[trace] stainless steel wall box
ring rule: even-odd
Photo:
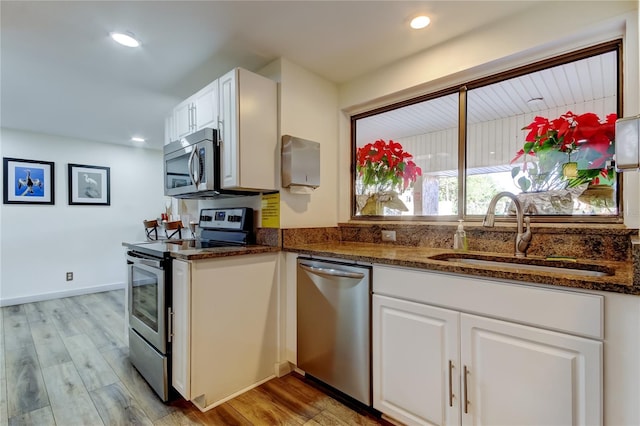
[[[640,166],[640,115],[632,117],[621,118],[616,121],[615,128],[615,148],[616,168],[621,171],[628,170],[637,170]]]
[[[282,187],[288,188],[293,192],[300,189],[305,190],[310,192],[320,186],[320,143],[286,135],[282,137],[282,166],[281,170],[282,180]]]

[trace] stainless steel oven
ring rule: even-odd
[[[164,402],[169,399],[170,370],[170,343],[168,331],[171,305],[170,300],[171,258],[161,253],[155,255],[135,250],[127,250],[129,315],[129,357],[131,362],[147,381]]]
[[[196,239],[154,241],[138,243],[124,243],[128,249],[126,255],[128,269],[129,357],[131,362],[160,397],[164,401],[168,401],[171,388],[171,361],[172,351],[171,334],[172,302],[171,298],[172,284],[172,255],[183,251],[217,249],[226,247],[233,248],[246,246],[255,242],[253,215],[253,209],[244,207],[222,208],[202,209],[199,217],[200,236]]]

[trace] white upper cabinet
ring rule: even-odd
[[[175,116],[172,114],[165,118],[165,122],[164,145],[166,145],[173,141],[177,139],[176,137],[175,120]]]
[[[195,131],[205,128],[217,128],[218,114],[218,80],[217,79],[193,95],[193,101],[194,131]]]
[[[230,190],[272,191],[277,189],[277,176],[276,165],[280,154],[278,148],[278,135],[277,82],[241,68],[235,68],[186,99],[173,109],[172,114],[165,120],[165,145],[203,128],[213,128],[218,130],[218,139],[220,147],[221,188]]]
[[[236,68],[219,78],[219,131],[222,173],[221,178],[223,189],[276,190],[276,158],[279,154],[277,147],[277,82],[240,68]]]
[[[174,117],[176,132],[176,139],[181,138],[193,132],[193,117],[192,119],[193,105],[192,98],[188,98],[188,99],[179,104],[174,110]]]
[[[165,127],[165,134],[170,133],[165,138],[165,144],[188,135],[203,128],[217,128],[218,114],[218,80],[215,80],[196,93],[185,100],[173,109],[173,114],[167,120]]]

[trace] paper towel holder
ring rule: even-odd
[[[640,115],[628,117],[618,119],[615,124],[615,149],[616,169],[620,172],[627,170],[638,170],[640,167]]]
[[[281,149],[281,171],[282,187],[289,188],[292,192],[303,193],[308,193],[320,186],[320,143],[311,141],[289,135],[283,135]]]

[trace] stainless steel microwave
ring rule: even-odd
[[[164,195],[179,198],[194,198],[208,196],[215,196],[219,194],[220,184],[220,169],[219,146],[216,129],[206,128],[164,146]]]

